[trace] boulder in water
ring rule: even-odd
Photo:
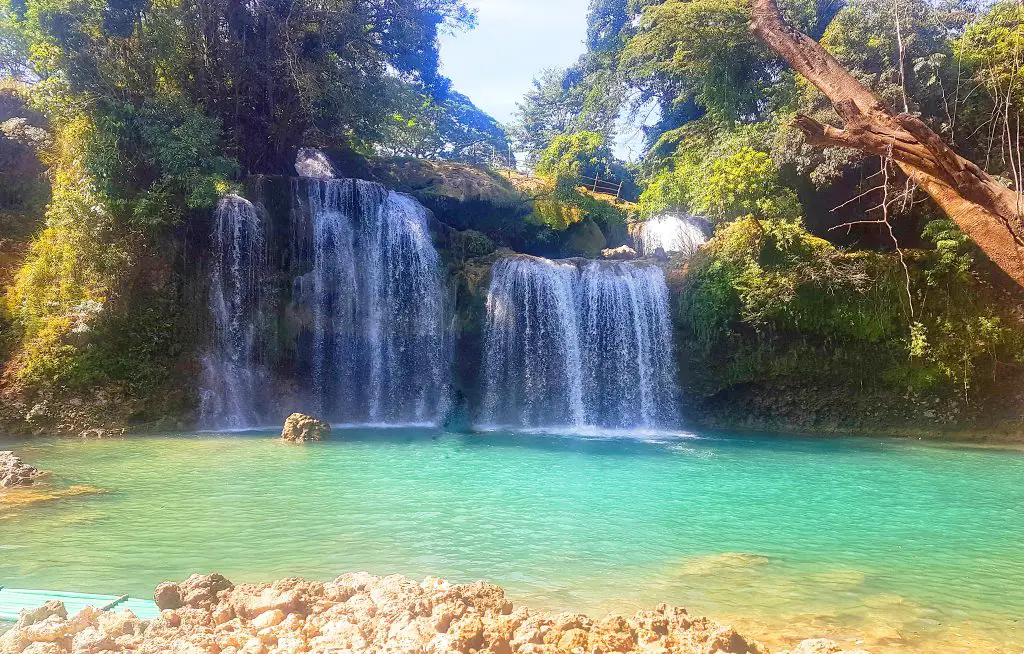
[[[0,487],[6,488],[27,486],[31,485],[34,481],[41,473],[38,469],[26,464],[12,451],[0,451]]]
[[[286,441],[296,443],[301,443],[313,441],[321,441],[329,433],[331,428],[329,424],[325,422],[304,414],[296,412],[290,415],[285,422],[281,437]]]
[[[637,258],[637,252],[632,248],[626,245],[623,245],[616,248],[605,248],[601,253],[603,258],[613,260],[632,260]]]

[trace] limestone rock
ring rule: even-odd
[[[179,584],[171,582],[165,582],[158,585],[154,593],[154,600],[158,608],[163,610],[180,608],[183,604],[183,599],[181,593],[181,588]]]
[[[295,167],[297,174],[301,177],[320,179],[332,179],[336,177],[332,163],[324,152],[316,148],[303,147],[298,150],[295,163]]]
[[[32,406],[25,416],[25,420],[30,423],[35,424],[43,423],[50,419],[51,413],[48,403],[45,400]]]
[[[29,652],[69,654],[97,654],[108,651],[242,654],[414,653],[434,654],[595,653],[666,654],[676,652],[691,654],[767,654],[762,646],[706,618],[690,618],[683,609],[663,604],[628,618],[614,614],[598,621],[577,613],[549,614],[512,606],[501,588],[487,583],[455,584],[432,577],[419,582],[397,575],[381,577],[355,572],[325,583],[292,578],[268,584],[233,584],[219,575],[194,575],[184,582],[161,584],[155,595],[163,613],[147,623],[128,612],[104,613],[87,609],[70,619],[59,602],[24,614],[16,627],[0,637],[0,654]],[[793,654],[835,654],[832,641],[805,641]]]
[[[637,252],[632,248],[626,245],[623,245],[616,248],[607,248],[602,250],[601,253],[603,258],[613,260],[632,260],[637,258]]]
[[[15,487],[28,486],[32,484],[37,477],[41,474],[39,470],[25,463],[11,451],[0,451],[0,487],[8,488]]]
[[[301,413],[293,413],[286,420],[281,436],[283,440],[295,443],[301,443],[313,441],[321,441],[329,433],[331,428],[329,424],[325,422]]]
[[[211,610],[217,605],[219,592],[232,589],[233,584],[217,572],[208,575],[194,574],[177,586],[177,596],[181,606],[190,608]],[[160,605],[160,601],[155,599],[159,608],[175,608],[170,605],[174,603],[174,595],[172,589],[167,588],[168,584],[162,584],[158,587],[164,600],[171,602],[166,607]]]
[[[607,245],[606,238],[597,223],[587,218],[579,222],[572,224],[566,231],[567,240],[566,245],[573,254],[586,257],[598,257]]]
[[[78,434],[79,438],[90,439],[95,439],[112,438],[124,436],[126,430],[123,428],[112,428],[92,427],[81,430]]]

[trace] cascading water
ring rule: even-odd
[[[634,236],[641,256],[653,256],[659,248],[667,254],[674,254],[689,258],[708,240],[697,218],[667,214],[651,218],[635,227]]]
[[[484,403],[480,421],[486,426],[573,428],[656,429],[672,427],[677,420],[675,375],[667,289],[661,269],[648,264],[575,260],[556,261],[517,255],[500,261],[494,267],[487,305]]]
[[[672,348],[672,331],[667,288],[662,270],[654,265],[590,261],[584,266],[578,296],[582,327],[579,332],[583,357],[583,386],[587,390],[586,419],[588,423],[608,427],[637,427],[654,428],[671,426],[677,418],[675,365]]]
[[[210,279],[209,308],[213,323],[213,343],[202,361],[201,422],[204,426],[234,429],[253,427],[260,424],[261,413],[259,409],[265,375],[261,368],[259,341],[259,331],[262,321],[260,285],[266,257],[264,227],[259,214],[251,203],[243,198],[231,195],[221,199],[215,212],[212,237],[214,254]]]
[[[492,269],[492,280],[487,301],[486,349],[484,366],[485,384],[483,419],[487,425],[539,426],[544,425],[583,425],[585,418],[582,388],[582,371],[576,300],[579,273],[575,265],[521,256],[499,260]]]
[[[443,418],[447,400],[444,307],[440,261],[429,234],[426,209],[410,197],[385,190],[381,185],[357,179],[308,181],[308,203],[312,224],[312,249],[313,269],[310,297],[305,299],[313,311],[311,370],[313,394],[318,412],[332,420],[345,423],[438,424]]]

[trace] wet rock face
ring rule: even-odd
[[[331,428],[329,424],[325,422],[301,413],[293,413],[286,420],[281,436],[283,440],[295,443],[302,443],[314,441],[321,441],[330,432]]]
[[[27,486],[31,485],[41,473],[39,470],[25,463],[11,451],[0,451],[0,487],[7,488]]]

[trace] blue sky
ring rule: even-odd
[[[479,107],[503,123],[508,124],[513,118],[517,103],[530,88],[533,80],[544,68],[569,66],[585,51],[586,21],[589,0],[467,0],[468,5],[478,10],[478,25],[474,30],[441,37],[442,72],[453,81],[454,88],[467,96]],[[634,125],[622,124],[614,150],[621,159],[632,160],[639,154],[644,138]]]
[[[531,86],[532,79],[545,68],[566,66],[574,62],[585,49],[586,18],[589,0],[468,0],[466,4],[478,10],[478,24],[474,30],[442,37],[441,46],[442,72],[453,81],[455,89],[465,94],[479,107],[503,123],[509,123],[515,111],[516,103]]]

